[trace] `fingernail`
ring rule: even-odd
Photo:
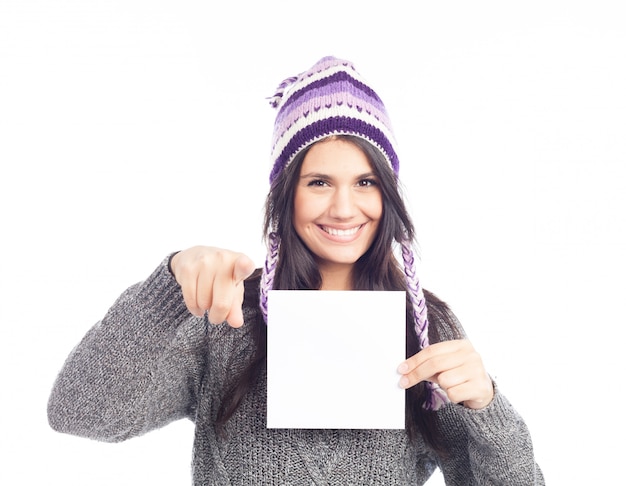
[[[399,387],[405,389],[408,387],[409,383],[409,381],[407,377],[403,376],[400,380],[398,384]]]
[[[405,363],[403,363],[399,365],[397,369],[398,373],[403,374],[407,373],[408,371],[408,365]]]

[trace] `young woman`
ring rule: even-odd
[[[263,269],[257,270],[247,256],[222,249],[199,246],[168,256],[146,280],[126,290],[69,356],[54,385],[48,406],[50,425],[57,430],[105,441],[121,441],[185,417],[195,421],[193,484],[265,485],[270,484],[365,484],[394,485],[423,484],[438,466],[449,484],[543,485],[543,477],[534,459],[530,435],[521,417],[496,387],[447,304],[421,288],[414,269],[414,230],[398,188],[398,159],[389,120],[381,100],[347,61],[326,57],[305,72],[282,83],[271,103],[278,108],[272,151],[273,166],[264,220],[269,252]],[[407,299],[407,359],[398,366],[399,386],[407,390],[406,430],[331,430],[267,429],[266,424],[266,334],[268,290],[272,289],[359,290],[406,290]]]

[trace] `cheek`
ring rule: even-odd
[[[370,219],[377,221],[382,217],[383,207],[382,197],[380,194],[375,197],[371,198],[368,202],[364,210]]]
[[[312,213],[312,208],[310,202],[307,198],[302,195],[301,191],[296,190],[294,197],[293,220],[293,224],[298,234],[302,228],[308,223],[310,222],[313,216]]]

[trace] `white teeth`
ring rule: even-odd
[[[356,234],[357,232],[360,228],[360,226],[355,227],[350,229],[343,230],[324,226],[323,230],[333,236],[337,236],[341,237],[350,236]]]

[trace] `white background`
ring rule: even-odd
[[[626,175],[626,18],[619,1],[433,2],[319,1],[308,11],[299,2],[0,0],[0,300],[0,458],[0,483],[72,485],[189,484],[193,427],[184,421],[120,445],[101,444],[54,433],[47,426],[45,401],[64,357],[125,287],[146,277],[168,252],[203,242],[247,252],[260,266],[262,261],[261,214],[267,185],[269,144],[274,113],[265,100],[281,80],[304,70],[328,53],[351,60],[385,100],[400,144],[401,173],[421,244],[423,284],[450,302],[501,388],[524,417],[534,438],[536,456],[551,484],[616,484],[624,456],[623,370]]]

